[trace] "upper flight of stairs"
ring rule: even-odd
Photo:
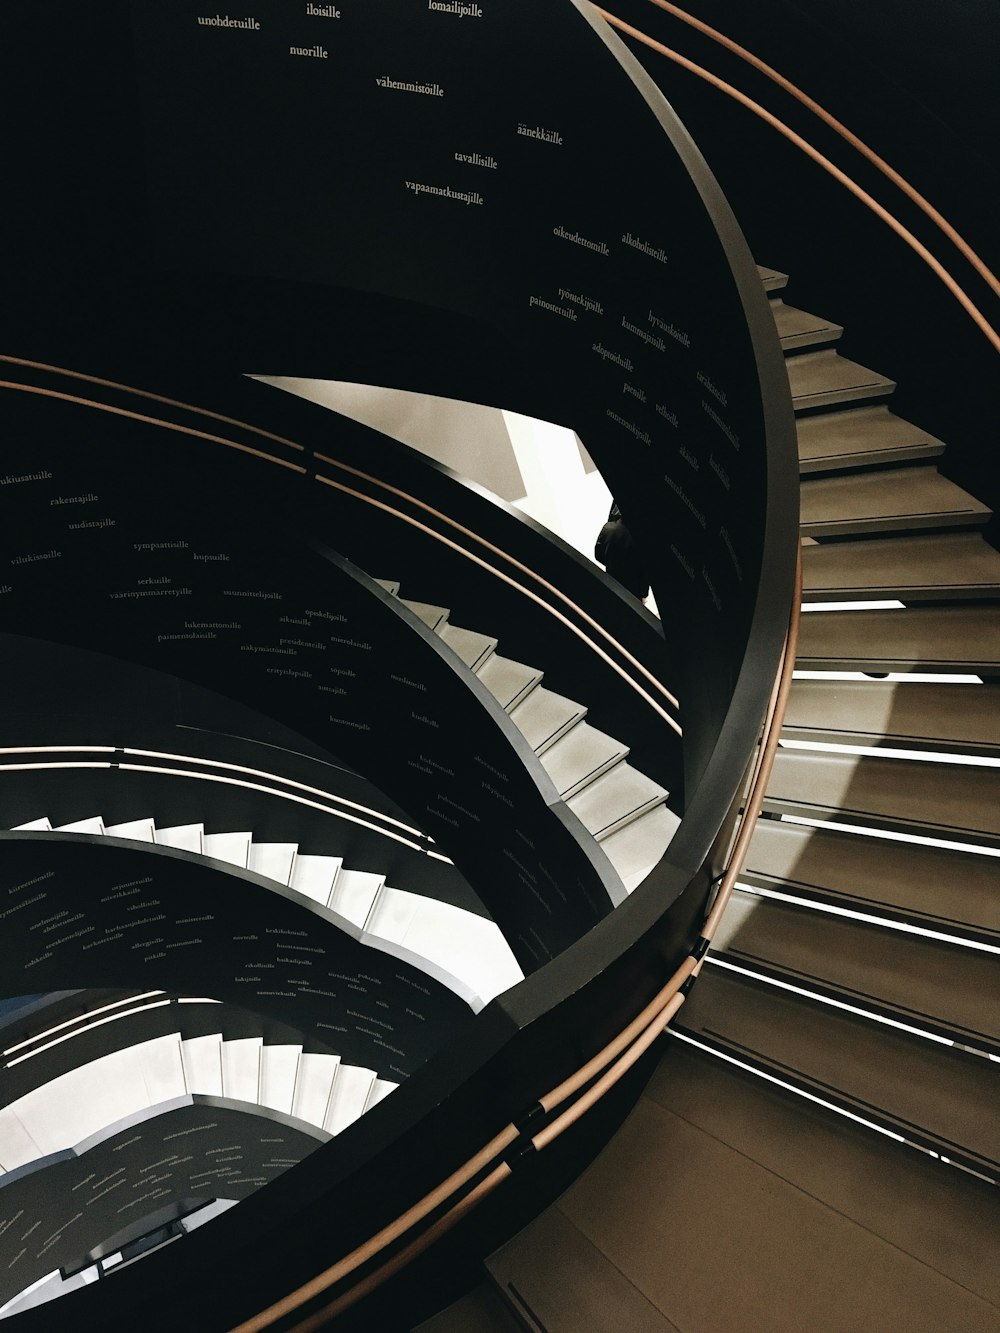
[[[542,686],[543,671],[499,655],[496,638],[451,624],[447,608],[401,598],[401,602],[441,638],[500,703],[534,751],[562,798],[600,845],[621,878],[627,893],[637,886],[661,858],[680,822],[677,816],[665,806],[669,792],[628,763],[629,747],[586,722],[587,708]],[[399,583],[389,580],[377,580],[392,596],[399,594]]]
[[[1000,556],[979,534],[991,511],[936,471],[945,444],[891,412],[892,381],[838,354],[839,327],[785,304],[785,274],[760,269],[786,355],[798,430],[805,590],[795,681],[774,771],[741,880],[696,984],[673,1022],[671,1049],[623,1130],[564,1198],[487,1262],[492,1281],[521,1326],[556,1333],[598,1333],[614,1324],[667,1333],[726,1333],[735,1328],[822,1333],[872,1328],[920,1333],[1000,1328],[1000,1293],[995,1256],[1000,1250],[1000,776],[997,704],[1000,682]],[[421,1326],[428,1333],[448,1333],[459,1307]],[[477,1312],[490,1309],[487,1298],[469,1298]]]
[[[22,830],[86,833],[127,839],[183,850],[257,873],[305,897],[313,909],[366,945],[409,961],[460,994],[475,1011],[524,977],[496,923],[454,905],[387,885],[383,875],[345,868],[340,857],[301,853],[296,843],[255,842],[250,831],[206,833],[202,822],[159,828],[151,817],[108,826],[99,815],[59,825],[55,830],[45,815],[17,827]]]

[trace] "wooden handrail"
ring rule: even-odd
[[[742,868],[771,773],[792,682],[799,628],[802,583],[801,547],[797,553],[792,606],[787,634],[764,722],[759,758],[724,877],[692,954],[687,956],[660,992],[626,1028],[574,1074],[538,1099],[544,1111],[554,1109],[598,1074],[597,1081],[561,1115],[529,1138],[536,1151],[544,1149],[580,1118],[616,1084],[660,1036],[684,1002],[687,986],[699,973],[704,956]],[[523,1136],[512,1122],[466,1163],[400,1217],[342,1259],[272,1305],[232,1329],[230,1333],[259,1333],[377,1257],[380,1252],[437,1209]],[[311,1333],[381,1285],[453,1226],[512,1173],[507,1163],[502,1161],[468,1193],[451,1205],[433,1225],[331,1302],[296,1324],[289,1333]]]
[[[970,317],[996,350],[1000,352],[1000,336],[956,280],[922,242],[869,193],[805,139],[760,104],[721,78],[597,5],[592,9],[610,25],[625,33],[721,91],[756,115],[802,151],[857,198],[877,217],[893,230],[935,274]]]
[[[667,0],[649,0],[652,4],[713,40],[760,72],[802,104],[869,161],[913,202],[938,228],[979,274],[996,295],[1000,296],[1000,281],[972,247],[930,201],[873,149],[817,101],[768,63],[724,33]]]

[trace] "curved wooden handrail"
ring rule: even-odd
[[[610,25],[630,36],[721,91],[756,115],[802,151],[857,198],[877,217],[893,230],[941,281],[996,350],[1000,352],[1000,336],[956,280],[922,242],[869,193],[799,134],[757,102],[723,79],[597,5],[592,9]]]
[[[802,585],[802,561],[799,547],[789,627],[764,722],[759,756],[727,867],[693,953],[687,956],[660,992],[626,1028],[574,1074],[538,1099],[544,1112],[555,1108],[597,1076],[596,1081],[562,1114],[529,1138],[535,1150],[543,1150],[581,1117],[616,1084],[660,1036],[684,1002],[687,986],[700,971],[702,960],[738,878],[762,804],[777,751],[786,706],[791,689],[798,636]],[[375,1260],[382,1251],[443,1205],[522,1137],[522,1132],[511,1122],[480,1151],[410,1209],[348,1255],[278,1301],[233,1328],[229,1333],[261,1333],[359,1268]],[[295,1325],[289,1333],[312,1333],[382,1284],[452,1227],[512,1173],[507,1162],[499,1163],[428,1228],[345,1292]]]
[[[1000,281],[972,247],[930,201],[873,149],[836,117],[802,89],[761,58],[726,34],[667,0],[649,0],[652,4],[716,42],[763,74],[813,113],[870,162],[913,202],[938,228],[979,274],[996,295],[1000,296]]]

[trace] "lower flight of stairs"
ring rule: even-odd
[[[53,827],[47,816],[40,816],[17,829],[103,835],[180,849],[256,873],[303,896],[313,910],[366,945],[409,961],[461,995],[475,1011],[524,977],[499,928],[492,921],[448,903],[389,886],[382,875],[346,868],[339,857],[302,853],[295,843],[255,842],[250,831],[206,833],[203,822],[160,828],[151,817],[107,826],[99,815]]]
[[[262,1037],[227,1039],[220,1033],[185,1038],[178,1032],[131,1045],[80,1065],[39,1086],[0,1109],[0,1175],[78,1145],[121,1121],[191,1095],[226,1099],[246,1109],[274,1110],[323,1132],[317,1139],[340,1133],[399,1085],[377,1077],[373,1070],[342,1063],[336,1055],[305,1052],[300,1044],[265,1044]]]

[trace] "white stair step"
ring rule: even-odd
[[[257,1104],[259,1100],[261,1054],[263,1037],[224,1040],[221,1047],[221,1060],[223,1095],[228,1098]]]
[[[375,1071],[357,1066],[339,1064],[329,1097],[329,1101],[322,1127],[332,1134],[339,1134],[363,1114],[369,1094],[376,1077]]]
[[[106,826],[104,831],[106,836],[128,839],[150,843],[154,842],[154,821],[150,818],[129,821],[113,825]]]
[[[222,1096],[222,1072],[221,1057],[222,1035],[218,1033],[184,1040],[181,1045],[183,1064],[187,1091],[192,1094]]]
[[[757,264],[757,269],[765,290],[769,292],[782,289],[787,285],[788,275],[779,271]]]
[[[154,840],[157,845],[170,847],[202,855],[202,843],[204,835],[204,824],[198,823],[154,829]]]
[[[568,800],[567,804],[581,820],[590,833],[599,841],[663,802],[669,793],[656,783],[626,763],[622,763],[592,783],[580,793]]]
[[[331,1091],[340,1061],[338,1056],[319,1054],[303,1053],[299,1058],[291,1113],[294,1117],[323,1128]]]
[[[477,672],[478,678],[494,696],[505,710],[509,711],[526,698],[542,679],[544,672],[493,653]]]
[[[376,936],[380,939],[402,944],[421,901],[421,896],[385,885],[376,900],[364,925],[366,935]]]
[[[332,892],[342,864],[341,858],[319,855],[304,855],[297,852],[294,858],[288,883],[291,888],[325,906],[329,904]]]
[[[366,1101],[364,1112],[369,1111],[392,1092],[398,1088],[398,1084],[389,1080],[375,1078],[373,1082]]]
[[[582,721],[545,751],[542,758],[543,765],[562,797],[568,798],[627,757],[630,747]]]
[[[680,819],[664,805],[659,805],[633,821],[617,832],[611,834],[602,840],[601,846],[623,882],[627,892],[632,892],[644,879],[661,858],[680,824]]]
[[[237,1200],[217,1199],[211,1203],[199,1208],[197,1212],[189,1215],[179,1221],[180,1229],[186,1233],[196,1230],[207,1222],[211,1221],[236,1204]]]
[[[202,850],[204,855],[233,865],[240,868],[247,868],[252,837],[252,832],[229,832],[203,835]]]
[[[294,860],[298,849],[295,843],[259,843],[253,842],[250,849],[249,866],[250,870],[284,885],[289,885]]]
[[[299,1045],[276,1044],[263,1046],[260,1057],[260,1081],[259,1104],[286,1114],[291,1114],[298,1064],[303,1048]]]
[[[400,586],[400,582],[396,580],[388,580],[375,578],[373,581],[380,586],[392,596],[398,596]]]
[[[5,1172],[13,1170],[42,1156],[43,1151],[15,1111],[8,1107],[0,1110],[0,1164]]]
[[[103,835],[105,831],[103,820],[100,815],[71,822],[57,827],[55,831]]]
[[[540,755],[583,719],[587,711],[585,706],[538,685],[525,700],[510,710],[511,719],[522,733],[533,750]]]
[[[366,934],[379,947],[389,944],[396,955],[419,960],[426,971],[430,963],[446,984],[460,983],[465,996],[477,1011],[497,995],[523,980],[523,974],[499,928],[494,922],[449,904],[386,886],[367,927]]]
[[[464,664],[474,671],[478,671],[496,649],[498,641],[486,635],[447,623],[441,629],[439,637],[457,654]]]
[[[374,905],[385,883],[385,877],[372,872],[340,869],[328,904],[331,909],[360,930],[364,928]]]
[[[139,1049],[142,1072],[151,1106],[184,1096],[187,1090],[182,1056],[180,1032],[168,1035],[142,1043]]]
[[[102,1057],[67,1072],[16,1100],[10,1107],[28,1130],[44,1156],[74,1146],[91,1135],[151,1105],[143,1070],[143,1060],[139,1049],[132,1047]]]
[[[52,826],[48,817],[43,817],[15,826],[12,831],[52,831]]]
[[[437,632],[447,621],[450,610],[446,608],[404,598],[397,599],[412,612],[432,631]]]

